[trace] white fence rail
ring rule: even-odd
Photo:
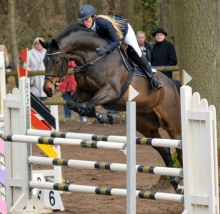
[[[181,87],[181,107],[182,129],[183,152],[184,178],[184,197],[185,209],[188,213],[211,214],[219,214],[219,199],[218,176],[217,142],[216,125],[216,110],[214,106],[208,106],[208,103],[206,99],[200,99],[200,95],[197,93],[192,94],[192,89],[188,86]]]
[[[216,112],[214,106],[209,106],[205,99],[200,100],[199,94],[195,92],[192,96],[192,89],[188,86],[181,87],[181,108],[182,130],[182,137],[183,159],[184,166],[183,170],[184,176],[184,203],[185,209],[183,213],[215,214],[219,214],[219,201],[218,178],[216,121]],[[31,144],[16,143],[7,141],[6,146],[7,187],[6,191],[7,197],[7,204],[9,213],[15,213],[22,209],[26,209],[26,211],[30,213],[41,209],[45,209],[44,213],[48,212],[32,195],[28,188],[28,184],[31,179],[30,170],[30,166],[27,162],[27,157],[31,155],[30,149]],[[19,84],[19,90],[14,88],[12,94],[8,94],[5,101],[5,126],[5,135],[16,134],[25,135],[26,131],[30,129],[30,107],[29,80],[21,77]],[[22,153],[22,156],[18,155]],[[34,205],[35,209],[33,210]]]

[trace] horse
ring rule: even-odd
[[[60,83],[65,78],[67,73],[69,60],[74,60],[77,65],[74,70],[74,74],[77,84],[76,88],[72,94],[71,100],[67,101],[67,106],[81,115],[97,118],[101,122],[112,123],[112,118],[96,111],[95,107],[100,105],[107,109],[113,109],[119,111],[125,111],[128,98],[128,93],[127,86],[130,85],[140,94],[134,100],[136,103],[136,130],[148,138],[161,138],[159,131],[160,127],[164,129],[172,139],[181,139],[180,97],[174,84],[170,79],[160,72],[156,72],[156,77],[164,86],[156,92],[153,91],[149,83],[148,79],[138,75],[131,75],[132,72],[129,72],[122,58],[119,50],[115,49],[112,53],[99,57],[95,51],[97,47],[102,47],[108,44],[106,40],[99,37],[95,31],[86,28],[80,24],[71,24],[64,29],[58,36],[46,42],[40,41],[41,45],[47,50],[44,60],[45,68],[45,80],[43,88],[48,97],[52,97],[55,92],[56,85]],[[170,148],[164,147],[152,147],[158,151],[164,162],[167,167],[173,167],[173,165]],[[174,188],[177,193],[182,193],[183,190],[178,177],[170,176],[170,183]],[[179,163],[182,165],[182,150],[177,148],[176,150]],[[85,108],[78,105],[83,102],[87,103]]]

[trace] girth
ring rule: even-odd
[[[122,85],[121,90],[120,96],[112,100],[105,104],[105,106],[112,105],[118,102],[125,93],[127,90],[133,78],[134,74],[134,68],[130,68],[132,67],[128,66],[128,62],[125,57],[126,53],[124,49],[122,48],[124,47],[118,47],[119,52],[122,58],[123,62],[125,65],[128,71],[129,72],[127,77]],[[121,48],[123,49],[123,53],[122,54]]]

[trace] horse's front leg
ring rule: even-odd
[[[85,102],[90,99],[91,99],[91,96],[87,93],[83,91],[81,91],[77,86],[76,88],[72,95],[71,94],[71,99],[67,100],[66,103],[67,107],[71,110],[72,110],[77,113],[81,116],[83,116],[92,117],[93,115],[88,116],[87,113],[86,108],[78,104],[84,102]]]
[[[107,115],[103,113],[99,112],[95,110],[96,111],[95,114],[96,114],[95,118],[102,124],[113,124],[113,116],[112,115],[108,115],[107,113]]]
[[[89,118],[93,117],[97,119],[100,123],[104,124],[113,124],[113,117],[111,115],[107,115],[98,111],[96,111],[95,107],[94,107],[88,111],[87,108],[83,107],[78,104],[72,99],[71,99],[66,102],[67,107],[77,113],[81,116],[85,116]]]
[[[117,88],[116,83],[115,85],[109,84],[111,83],[106,83],[92,98],[86,105],[87,114],[93,114],[94,116],[100,123],[104,124],[113,124],[113,116],[111,115],[107,115],[103,113],[96,111],[95,107],[99,105],[102,105],[107,103],[120,95],[120,84]]]
[[[98,111],[96,111],[95,107],[104,103],[106,103],[114,98],[119,95],[120,92],[115,92],[111,84],[107,83],[92,97],[87,93],[83,91],[81,91],[77,86],[76,89],[72,95],[72,99],[68,100],[67,103],[67,107],[77,113],[81,116],[86,116],[89,118],[93,117],[97,119],[100,123],[105,124],[103,123],[109,124],[113,124],[113,118],[111,115],[107,115]],[[78,103],[81,102],[85,102],[89,100],[87,103],[86,108],[79,105]]]
[[[85,107],[81,106],[76,102],[72,99],[70,99],[66,101],[66,104],[69,109],[72,110],[77,113],[81,116],[87,116],[88,118],[87,112]]]
[[[93,111],[94,111],[94,108],[99,105],[103,105],[107,104],[107,103],[115,98],[119,97],[120,95],[120,85],[114,84],[106,83],[89,101],[88,103],[87,101],[86,107],[88,112]]]

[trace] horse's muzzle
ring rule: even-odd
[[[53,90],[50,88],[46,88],[48,89],[44,89],[44,91],[48,98],[49,97],[53,97]]]

